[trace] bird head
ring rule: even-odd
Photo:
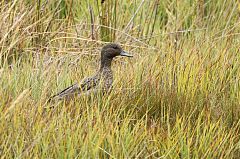
[[[111,43],[106,45],[102,48],[101,53],[102,58],[106,58],[111,59],[117,56],[121,56],[132,57],[134,57],[122,49],[120,45],[113,43]]]

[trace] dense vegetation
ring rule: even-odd
[[[39,1],[21,0],[6,1],[2,0],[0,4],[0,157],[5,158],[151,158],[240,158],[239,130],[240,126],[240,60],[240,37],[240,3],[236,0],[131,0],[120,0],[116,2],[108,0],[79,0]],[[129,52],[135,56],[131,59],[119,58],[114,60],[113,68],[115,80],[114,85],[114,91],[108,96],[101,96],[83,97],[68,104],[63,103],[46,103],[49,97],[60,90],[85,77],[94,73],[99,66],[99,48],[109,41],[113,41],[119,43]]]

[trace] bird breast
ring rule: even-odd
[[[113,79],[113,75],[111,69],[107,68],[106,68],[102,70],[102,75],[103,89],[106,90],[110,90],[112,87]]]

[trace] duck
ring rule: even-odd
[[[95,93],[96,92],[100,90],[102,94],[104,94],[111,91],[112,87],[113,79],[113,73],[111,69],[112,60],[116,57],[119,56],[132,57],[134,56],[128,53],[129,52],[124,51],[120,45],[115,43],[111,43],[104,45],[101,50],[100,68],[98,70],[94,75],[83,79],[80,83],[76,83],[70,86],[58,93],[50,97],[49,101],[55,101],[64,100],[69,101],[73,99],[77,96],[80,96],[84,94],[87,95],[93,92]]]

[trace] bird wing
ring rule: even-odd
[[[81,84],[76,83],[73,85],[69,87],[58,93],[50,98],[50,100],[55,99],[64,99],[64,98],[68,99],[73,97],[77,94],[84,93],[85,91],[89,91],[91,89],[95,88],[99,83],[99,78],[96,77],[98,76],[92,76],[94,77],[87,78],[83,80],[81,80],[83,81],[79,83]]]
[[[80,91],[81,91],[79,86],[78,83],[75,83],[75,84],[63,90],[50,98],[51,99],[61,99],[67,96],[72,95],[76,93],[80,93]]]

